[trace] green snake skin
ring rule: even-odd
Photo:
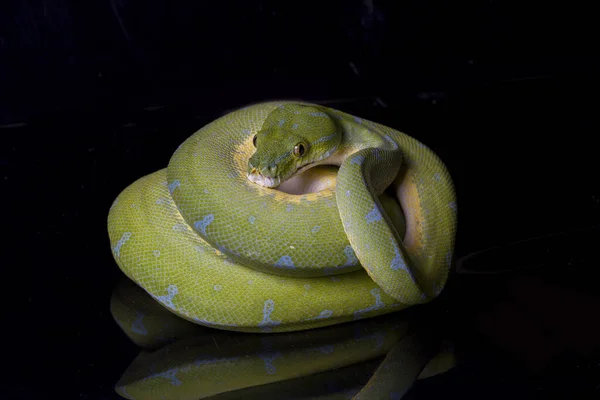
[[[227,114],[202,128],[185,141],[172,156],[168,167],[137,180],[121,193],[112,206],[107,221],[113,256],[123,272],[166,308],[186,320],[209,327],[244,332],[287,332],[331,325],[392,312],[433,300],[445,286],[452,260],[456,228],[456,201],[452,181],[442,161],[422,143],[394,129],[335,110],[312,104],[282,101],[256,104]],[[292,193],[310,173],[317,174],[318,191]],[[324,165],[340,167],[332,176]]]

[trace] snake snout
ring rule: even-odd
[[[276,165],[272,164],[265,166],[261,166],[260,163],[253,163],[251,160],[248,164],[247,178],[252,182],[268,188],[272,188],[276,187],[281,183],[281,179],[278,175],[278,169]]]
[[[276,164],[260,165],[264,163],[250,159],[248,163],[248,174],[259,174],[264,177],[269,177],[273,178],[277,176],[278,168]]]
[[[265,167],[260,170],[261,175],[265,176],[266,177],[276,177],[277,175],[278,169],[276,165],[272,164]]]

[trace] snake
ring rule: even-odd
[[[108,217],[108,232],[112,254],[121,271],[171,313],[195,324],[228,331],[274,333],[313,329],[377,316],[430,302],[440,294],[446,284],[452,264],[457,222],[456,196],[452,180],[444,163],[429,147],[401,131],[323,105],[300,101],[265,101],[232,111],[205,125],[182,142],[172,155],[167,167],[143,176],[125,188],[111,205]]]

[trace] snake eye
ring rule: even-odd
[[[253,144],[256,149],[256,147],[257,135],[254,135],[252,141]]]
[[[299,157],[303,156],[306,150],[306,146],[302,143],[299,143],[294,146],[294,150],[293,152],[295,156]]]

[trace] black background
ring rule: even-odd
[[[598,122],[598,63],[593,12],[544,3],[481,1],[452,2],[430,1],[329,1],[325,2],[109,0],[85,1],[30,0],[3,2],[0,8],[0,156],[3,214],[3,369],[0,380],[1,398],[115,398],[112,386],[137,352],[110,317],[108,306],[110,293],[121,274],[112,258],[106,228],[108,208],[119,192],[136,179],[165,166],[176,147],[197,129],[228,111],[252,102],[285,98],[319,102],[400,129],[423,141],[444,159],[456,183],[460,219],[456,256],[526,238],[600,225],[597,146]],[[494,372],[472,367],[480,375],[454,375],[440,383],[440,391],[468,398],[533,398],[541,390],[536,382],[493,381]],[[465,343],[488,343],[471,330],[475,315],[469,305],[482,302],[472,288],[493,283],[474,280],[467,285],[451,284],[444,293],[463,326],[450,330]],[[560,268],[555,280],[594,289],[596,261],[590,256],[581,270]],[[596,380],[577,385],[575,372],[553,394],[578,390],[583,398],[598,389]],[[590,254],[597,244],[585,233]],[[591,324],[596,316],[581,314]],[[484,359],[481,349],[469,350]]]

